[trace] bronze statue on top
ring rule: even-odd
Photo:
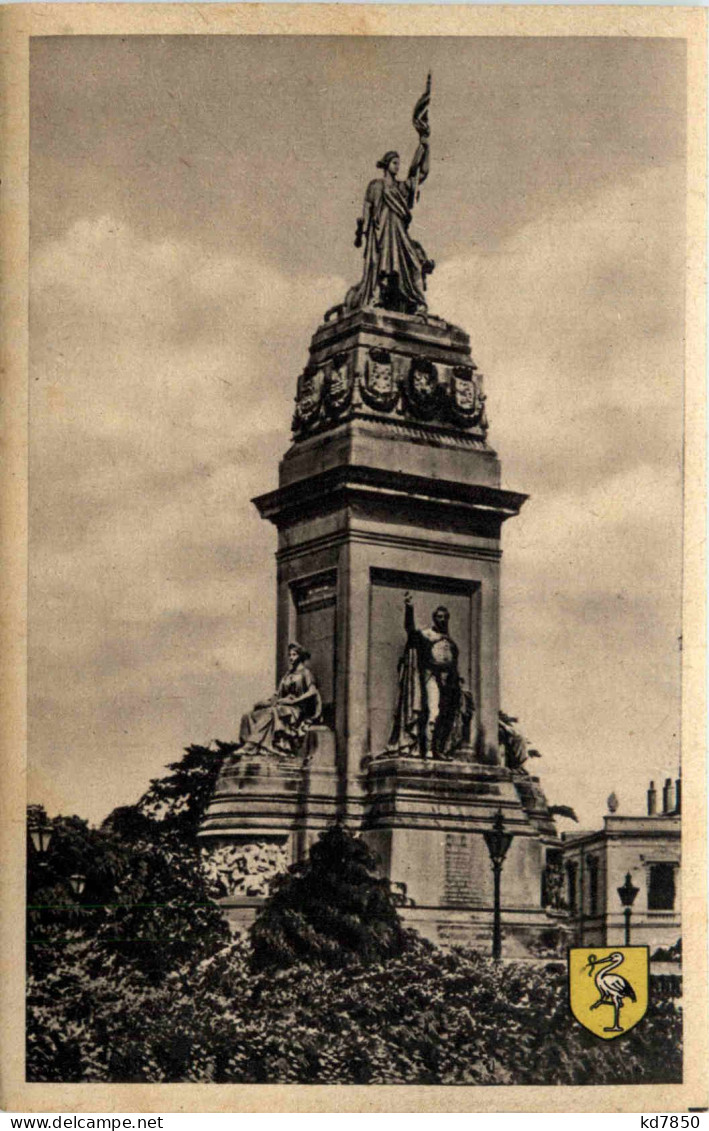
[[[376,165],[383,170],[382,178],[371,181],[366,190],[362,216],[357,222],[356,247],[364,246],[364,268],[361,282],[348,290],[344,303],[345,314],[363,307],[372,306],[403,313],[425,314],[428,308],[425,299],[426,276],[433,271],[435,264],[427,256],[421,244],[411,238],[408,231],[414,205],[429,171],[429,144],[430,128],[428,118],[431,84],[430,73],[425,91],[414,109],[413,124],[419,135],[419,143],[406,180],[397,180],[400,164],[399,153],[389,150]]]
[[[407,633],[407,643],[399,664],[399,686],[393,727],[387,751],[409,757],[452,759],[461,747],[469,747],[474,704],[471,693],[464,689],[458,666],[459,648],[448,632],[449,611],[442,605],[433,611],[431,628],[420,630],[416,628],[412,599],[407,592],[405,596],[405,629]]]

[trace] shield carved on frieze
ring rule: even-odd
[[[398,385],[391,355],[389,351],[379,348],[371,348],[367,359],[364,378],[361,389],[362,398],[369,407],[384,411],[390,411],[395,407],[399,393]]]
[[[407,399],[409,406],[415,414],[426,419],[430,419],[435,415],[439,405],[440,391],[437,368],[432,362],[424,358],[414,358],[411,362],[408,378],[406,383]]]
[[[315,367],[308,366],[299,377],[297,389],[296,416],[302,425],[307,426],[312,424],[318,416],[323,397],[324,373]]]
[[[453,415],[463,423],[471,425],[475,422],[479,414],[479,401],[480,393],[473,369],[465,366],[458,366],[453,371],[450,392],[452,403]]]
[[[331,412],[337,415],[347,409],[351,401],[353,381],[349,361],[349,355],[344,352],[333,357],[328,367],[324,390],[325,399]]]
[[[485,410],[485,397],[481,390],[479,378],[472,367],[460,366],[454,369],[449,394],[449,406],[450,414],[456,423],[465,427],[477,426],[486,429],[487,425]]]

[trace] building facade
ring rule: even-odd
[[[574,946],[623,945],[625,938],[625,913],[619,892],[629,875],[631,887],[636,889],[630,916],[631,944],[650,946],[652,952],[673,948],[681,937],[680,874],[681,847],[680,838],[681,782],[666,779],[659,804],[653,781],[647,793],[647,813],[641,816],[626,816],[611,812],[605,817],[602,829],[562,835],[561,857],[568,922]]]

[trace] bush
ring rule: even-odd
[[[446,954],[425,943],[410,943],[405,954],[366,966],[360,963],[335,969],[301,964],[284,970],[253,973],[248,945],[237,939],[200,962],[189,962],[154,986],[139,971],[94,973],[89,944],[78,942],[69,949],[70,960],[49,982],[30,988],[31,1039],[28,1049],[28,1073],[31,1080],[176,1081],[245,1083],[364,1084],[641,1084],[681,1081],[681,1011],[669,1001],[652,1002],[647,1015],[633,1031],[616,1041],[603,1043],[575,1022],[568,1009],[565,965],[559,962],[536,965],[496,962],[460,948]]]
[[[648,1015],[630,1033],[614,1042],[601,1042],[572,1019],[568,1007],[565,963],[497,963],[461,948],[445,953],[403,930],[386,882],[374,875],[374,860],[361,840],[338,826],[325,831],[307,861],[273,883],[273,894],[253,927],[252,945],[230,937],[201,870],[195,834],[220,758],[206,748],[192,747],[164,781],[153,783],[138,805],[116,809],[98,831],[77,817],[54,818],[54,838],[43,864],[30,855],[27,1039],[27,1076],[29,1081],[178,1082],[353,1084],[641,1084],[681,1082],[681,1009],[670,993],[652,993]],[[83,906],[72,899],[68,879],[78,870],[87,876]]]
[[[303,961],[334,967],[360,962],[369,962],[400,954],[405,946],[406,936],[389,892],[389,882],[376,876],[376,860],[362,839],[353,835],[340,824],[328,828],[312,847],[308,860],[292,866],[287,873],[274,879],[269,897],[251,929],[254,969],[284,968]]]

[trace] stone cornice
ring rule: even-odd
[[[419,344],[429,349],[439,350],[454,357],[463,355],[470,356],[470,336],[458,327],[431,316],[425,319],[416,316],[365,308],[321,325],[312,337],[311,353],[315,359],[334,349],[339,349],[361,334],[370,335],[405,345]]]
[[[358,501],[388,506],[401,518],[413,510],[419,516],[423,509],[453,512],[473,525],[482,523],[494,528],[518,513],[528,496],[520,493],[480,484],[466,484],[365,466],[347,465],[329,469],[252,499],[262,517],[271,521],[280,528],[310,514],[321,514]]]
[[[464,432],[439,423],[397,418],[390,415],[355,408],[341,423],[315,430],[294,442],[288,452],[302,451],[322,443],[323,433],[329,438],[336,438],[354,425],[361,430],[361,434],[385,438],[391,441],[399,440],[415,444],[465,451],[481,452],[493,459],[497,453],[478,433]]]
[[[607,844],[630,840],[663,840],[681,840],[681,834],[679,818],[677,818],[675,827],[668,828],[666,824],[662,828],[650,829],[629,825],[621,829],[617,828],[612,831],[603,828],[575,836],[572,834],[560,843],[566,854],[575,849],[585,848],[592,845],[599,848]]]

